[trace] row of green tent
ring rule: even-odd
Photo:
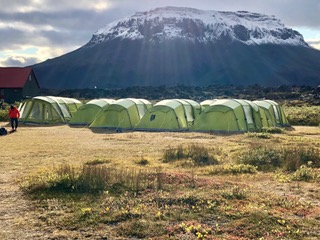
[[[234,99],[219,99],[207,100],[200,103],[187,99],[173,99],[163,100],[153,105],[150,101],[143,99],[128,98],[116,100],[112,99],[95,99],[83,104],[79,101],[75,99],[56,97],[34,97],[36,98],[26,100],[20,105],[21,117],[20,121],[24,122],[45,123],[67,123],[72,126],[75,125],[84,125],[90,128],[99,128],[122,129],[153,131],[183,131],[187,130],[196,131],[213,131],[236,132],[259,131],[263,128],[289,125],[281,106],[274,101],[268,100],[253,101]]]
[[[59,97],[47,96],[40,96],[30,99],[24,101],[19,105],[20,117],[20,122],[27,123],[36,123],[40,124],[47,123],[66,123],[71,120],[74,115],[83,104],[83,103],[78,100],[70,98]]]

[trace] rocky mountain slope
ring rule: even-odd
[[[320,84],[320,51],[309,47],[300,33],[283,25],[281,21],[272,16],[242,11],[231,12],[206,11],[189,8],[165,7],[144,12],[140,12],[112,23],[97,31],[86,45],[72,52],[54,59],[48,60],[34,66],[40,85],[44,88],[66,89],[89,88],[120,88],[134,86],[157,86],[161,85],[174,86],[180,84],[194,86],[221,85],[239,85],[244,86],[257,84],[264,86],[293,85],[306,85],[315,86]]]

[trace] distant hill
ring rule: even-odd
[[[273,16],[247,12],[229,12],[205,11],[189,8],[166,7],[144,12],[140,12],[131,16],[109,24],[95,33],[90,41],[84,46],[74,51],[59,57],[34,65],[33,67],[42,88],[54,89],[113,88],[123,88],[135,86],[175,86],[181,84],[188,86],[231,85],[240,86],[259,85],[266,86],[297,85],[316,86],[320,85],[320,51],[309,47],[300,33],[286,27],[277,19]]]

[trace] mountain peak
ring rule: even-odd
[[[200,10],[192,8],[167,6],[143,12],[138,12],[133,15],[111,23],[97,31],[86,46],[91,46],[111,40],[116,39],[128,39],[135,40],[139,39],[145,41],[156,42],[175,39],[182,39],[192,41],[207,43],[213,43],[219,41],[238,41],[248,45],[273,44],[303,46],[308,48],[308,44],[304,40],[302,35],[296,31],[286,27],[280,20],[272,16],[244,11],[229,12],[225,11]]]

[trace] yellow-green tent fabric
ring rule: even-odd
[[[286,117],[282,107],[277,103],[275,101],[269,100],[261,100],[257,101],[252,101],[259,106],[260,110],[264,112],[266,116],[268,124],[268,127],[281,126],[286,126],[290,125]]]
[[[246,123],[248,132],[249,131],[260,131],[263,127],[263,125],[260,112],[259,107],[251,101],[247,100],[239,99],[233,99],[236,101],[241,104],[242,107],[244,112],[245,119],[244,119]]]
[[[286,117],[283,109],[281,105],[280,105],[274,101],[270,100],[263,100],[266,102],[271,104],[273,108],[275,116],[275,118],[277,125],[281,126],[285,126],[289,125],[289,123]]]
[[[88,125],[92,123],[96,117],[105,106],[109,105],[115,101],[114,99],[93,99],[80,107],[74,115],[69,121],[69,125]]]
[[[24,101],[19,105],[20,115],[20,122],[25,123],[36,123],[40,124],[44,123],[48,124],[57,123],[67,123],[75,113],[82,104],[80,101],[72,98],[57,97],[51,96],[39,96],[31,98]]]
[[[153,107],[149,108],[143,117],[140,121],[135,128],[135,130],[158,131],[183,131],[188,129],[188,122],[184,105],[189,105],[191,104],[184,100],[172,99],[166,99],[168,100],[163,100],[155,104]]]
[[[143,116],[147,110],[153,105],[149,101],[144,99],[126,98],[127,99],[120,99],[103,108],[92,123],[90,124],[89,128],[101,128],[122,129],[133,129]]]
[[[220,99],[215,101],[204,109],[196,120],[191,130],[198,131],[212,131],[233,132],[241,132],[248,131],[248,127],[245,115],[245,112],[241,104],[237,101],[233,99]]]
[[[187,99],[174,99],[174,100],[179,102],[183,105],[184,109],[184,113],[187,121],[188,127],[192,126],[194,123],[195,118],[200,114],[201,110],[201,105],[197,102],[193,100]]]

